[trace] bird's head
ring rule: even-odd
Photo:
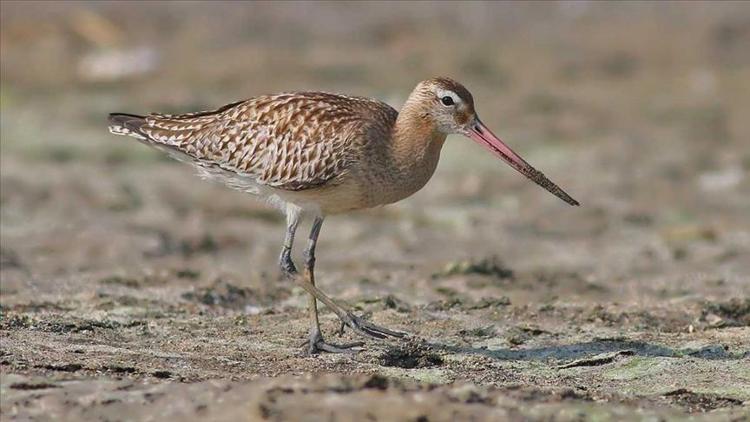
[[[436,130],[444,135],[453,134],[461,134],[477,142],[518,171],[539,185],[569,204],[577,207],[579,203],[524,160],[486,127],[479,118],[475,110],[473,96],[463,85],[449,78],[439,77],[420,82],[410,96],[409,102],[419,104],[418,113],[421,118],[427,120]]]
[[[449,78],[440,77],[421,82],[416,88],[412,96],[418,96],[423,109],[423,117],[429,120],[442,134],[465,134],[476,118],[476,114],[472,95],[463,85]]]

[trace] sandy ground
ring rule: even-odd
[[[508,61],[437,66],[440,49],[427,50],[425,69],[407,67],[391,95],[389,81],[330,78],[356,72],[345,62],[333,70],[307,69],[302,74],[311,83],[399,101],[422,72],[465,74],[484,121],[583,204],[573,209],[529,182],[463,138],[449,138],[438,173],[422,192],[395,206],[327,219],[319,242],[317,278],[321,289],[375,323],[410,333],[406,340],[370,341],[357,354],[306,356],[300,346],[308,330],[306,291],[280,277],[275,263],[284,230],[280,214],[244,195],[196,179],[189,168],[160,157],[137,142],[105,134],[105,112],[228,102],[241,90],[249,96],[283,84],[290,75],[272,75],[264,85],[250,77],[235,78],[238,67],[263,72],[241,61],[228,63],[224,80],[195,64],[197,75],[182,75],[191,66],[171,67],[125,85],[78,81],[52,96],[46,91],[61,81],[34,82],[19,64],[40,59],[22,35],[7,20],[3,25],[2,153],[0,157],[1,252],[0,261],[0,415],[3,420],[345,420],[634,420],[652,419],[742,420],[750,415],[750,122],[750,93],[748,7],[723,10],[686,8],[678,18],[692,24],[690,32],[673,22],[672,12],[638,20],[633,12],[607,15],[610,27],[586,19],[560,39],[538,28],[509,33],[499,55],[534,64],[521,70]],[[423,27],[398,37],[353,42],[380,44],[393,59],[430,34]],[[321,306],[324,335],[334,343],[360,340],[349,331],[337,337],[337,317]],[[201,84],[222,81],[213,93],[174,91],[189,76]],[[99,10],[119,26],[136,16],[110,12]],[[22,19],[24,10],[4,9],[6,19]],[[175,40],[163,39],[166,57],[182,54],[168,48]],[[222,56],[221,50],[207,50],[207,62]],[[160,85],[172,95],[155,100]],[[255,51],[253,44],[227,49]],[[578,57],[564,46],[587,52]]]

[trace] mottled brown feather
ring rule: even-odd
[[[304,190],[335,182],[346,174],[350,163],[353,159],[348,143],[363,141],[371,130],[388,133],[395,122],[398,112],[386,104],[372,99],[316,92],[299,92],[257,97],[229,105],[214,111],[175,115],[153,114],[146,116],[140,131],[149,141],[175,149],[204,164],[211,164],[240,175],[253,177],[261,185],[288,190]]]

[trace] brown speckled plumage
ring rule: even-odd
[[[351,97],[315,92],[300,92],[256,97],[215,111],[174,115],[153,114],[145,118],[138,131],[152,142],[174,148],[205,164],[213,164],[225,170],[254,178],[261,185],[294,191],[315,188],[342,177],[350,160],[348,147],[370,131],[388,132],[398,112],[385,104],[364,98]]]

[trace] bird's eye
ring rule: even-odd
[[[451,106],[455,104],[453,99],[449,96],[445,96],[441,98],[441,100],[442,104],[446,106]]]

